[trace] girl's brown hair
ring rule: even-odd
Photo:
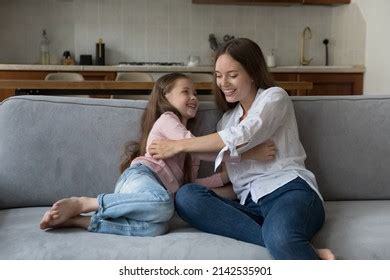
[[[180,112],[170,104],[165,95],[172,90],[179,79],[189,79],[189,77],[180,73],[170,73],[161,77],[156,81],[149,97],[148,103],[141,120],[141,133],[138,142],[132,141],[126,144],[124,154],[120,166],[121,173],[130,166],[131,162],[137,157],[142,156],[146,154],[146,147],[148,135],[157,119],[164,113],[169,111],[177,115],[179,119],[182,119]],[[191,182],[191,158],[189,154],[186,154],[183,170],[184,172],[184,183]],[[191,127],[191,123],[195,120],[193,119],[188,121],[187,127]]]
[[[261,88],[264,89],[275,86],[275,82],[268,71],[263,54],[259,46],[251,40],[246,38],[236,38],[225,43],[221,48],[217,50],[215,57],[215,63],[220,56],[224,54],[228,54],[235,60],[240,63],[253,80],[257,89]],[[238,102],[232,103],[227,102],[223,93],[216,84],[216,80],[214,77],[214,87],[215,101],[218,108],[224,112],[231,108],[234,108]]]

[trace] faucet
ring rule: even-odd
[[[300,61],[300,65],[309,65],[313,58],[311,58],[308,60],[305,59],[305,41],[306,37],[311,40],[312,36],[311,30],[309,27],[305,27],[302,33],[301,40],[301,52]],[[307,36],[306,36],[306,32],[309,35]]]

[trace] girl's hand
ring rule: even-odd
[[[247,159],[254,160],[260,160],[258,161],[265,160],[271,160],[275,159],[275,157],[277,149],[273,141],[272,140],[268,140],[262,143],[243,153],[241,157],[242,160],[249,160]]]
[[[233,190],[233,188],[231,184],[227,184],[221,187],[211,189],[218,195],[225,198],[232,200],[238,199],[237,198],[237,197]]]
[[[224,185],[230,182],[230,181],[226,168],[225,164],[222,164],[222,171],[220,173],[221,178]]]
[[[177,141],[173,140],[155,140],[149,145],[148,152],[153,158],[158,159],[164,159],[169,158],[176,155],[177,154],[181,152],[178,148]]]

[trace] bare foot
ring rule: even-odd
[[[77,216],[83,213],[87,213],[92,211],[96,211],[98,208],[98,202],[96,198],[84,197],[72,197],[70,198],[66,198],[58,201],[53,204],[52,208],[48,211],[49,213],[46,212],[41,223],[41,228],[45,229],[46,228],[51,228],[55,226],[63,223],[69,219]]]
[[[335,260],[336,258],[332,251],[329,249],[316,249],[316,251],[319,257],[323,260]]]
[[[88,216],[78,215],[79,216],[72,217],[61,223],[52,226],[50,227],[54,229],[61,228],[69,228],[69,227],[73,228],[73,227],[86,229],[87,230],[89,226],[91,218],[92,217]]]
[[[51,219],[52,221],[51,211],[49,210],[47,211],[46,211],[40,222],[40,229],[44,230],[45,229],[49,228],[51,226],[49,226]]]

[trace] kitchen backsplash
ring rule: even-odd
[[[219,41],[226,34],[253,39],[261,46],[265,55],[274,50],[277,65],[295,65],[299,64],[301,34],[306,25],[312,29],[312,39],[308,41],[305,58],[314,58],[311,65],[325,65],[325,50],[322,40],[329,38],[329,55],[330,65],[347,65],[364,64],[365,56],[366,25],[358,6],[354,4],[339,6],[243,6],[217,5],[193,5],[190,0],[0,0],[0,63],[14,63],[33,64],[39,62],[39,43],[42,29],[46,29],[51,45],[51,64],[60,63],[63,51],[69,49],[78,61],[80,54],[95,54],[95,43],[102,37],[106,45],[106,64],[117,64],[122,61],[186,62],[189,55],[200,56],[200,64],[207,65],[212,63],[212,52],[209,47],[208,37],[210,33],[214,33]]]

